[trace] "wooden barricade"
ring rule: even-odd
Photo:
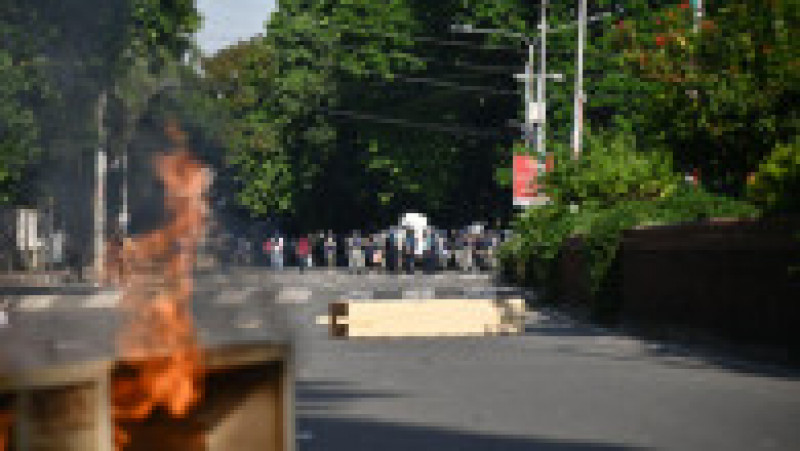
[[[407,300],[354,300],[330,304],[329,316],[321,322],[329,324],[330,334],[334,337],[423,337],[446,336],[476,336],[524,333],[525,305],[523,299],[437,299]]]

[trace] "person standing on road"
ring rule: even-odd
[[[423,232],[423,247],[422,251],[423,261],[423,272],[429,273],[432,272],[433,265],[434,261],[434,244],[432,232],[426,228]]]
[[[447,247],[448,249],[447,262],[445,266],[447,270],[447,268],[457,268],[457,262],[456,257],[458,248],[457,245],[457,235],[455,229],[449,231],[447,238]]]
[[[354,244],[354,249],[355,265],[356,273],[360,273],[364,270],[365,264],[365,245],[364,240],[361,235],[360,231],[357,230],[355,233]]]
[[[352,233],[344,238],[344,252],[346,256],[347,260],[347,266],[349,271],[352,272],[355,264],[353,252],[353,245],[354,237]]]
[[[466,267],[468,272],[474,271],[475,265],[476,249],[477,237],[471,232],[467,234],[466,241],[466,250],[465,254],[466,258]]]
[[[461,231],[457,231],[454,235],[455,248],[454,257],[456,268],[461,271],[465,271],[466,259],[464,255],[466,247],[465,237]]]
[[[374,235],[374,250],[373,263],[377,270],[381,272],[385,271],[385,265],[384,248],[385,246],[383,234],[384,233],[380,232]]]
[[[405,241],[404,245],[403,252],[405,259],[405,263],[406,269],[409,274],[413,274],[415,269],[415,260],[416,242],[413,229],[407,229],[405,235]]]
[[[473,237],[471,233],[465,232],[462,238],[462,256],[463,260],[462,267],[463,271],[468,272],[472,271],[473,263]]]
[[[437,265],[439,270],[446,270],[447,268],[448,251],[446,235],[447,231],[443,229],[437,236],[437,242],[438,260]]]
[[[476,234],[474,244],[474,267],[479,270],[485,265],[485,240],[486,238],[485,231]]]
[[[332,231],[329,230],[324,244],[324,249],[328,268],[333,269],[336,265],[336,242],[333,235]]]
[[[357,263],[356,241],[357,243],[356,235],[355,230],[347,240],[348,263],[349,263],[350,272],[354,273],[357,272]]]
[[[369,271],[373,264],[373,257],[374,253],[372,237],[368,234],[366,234],[363,239],[362,244],[364,261],[363,259],[363,266],[366,272],[370,272]]]
[[[493,230],[490,235],[489,250],[489,261],[490,269],[494,271],[499,268],[498,254],[500,243],[500,238],[498,230]]]
[[[397,268],[398,272],[402,272],[405,270],[406,262],[406,256],[404,252],[407,232],[405,229],[398,229],[395,246],[396,246],[397,256]]]
[[[314,256],[315,252],[314,252],[316,245],[318,241],[316,233],[307,235],[308,247],[308,253],[306,259],[306,263],[308,268],[314,268],[314,263],[315,258]]]
[[[283,269],[283,262],[284,242],[282,236],[279,235],[273,238],[273,244],[272,248],[273,256],[273,264],[276,269]]]
[[[310,255],[308,237],[302,236],[298,238],[296,249],[298,264],[300,271],[303,272],[304,268],[308,266],[309,258]]]
[[[397,259],[397,253],[398,255],[396,244],[397,238],[396,231],[392,228],[389,230],[386,242],[386,256],[388,269],[393,272],[395,272],[398,270]]]
[[[272,267],[274,264],[272,260],[272,247],[273,245],[272,238],[267,238],[262,244],[262,251],[266,259],[267,265],[268,267]]]

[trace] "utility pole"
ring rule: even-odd
[[[95,179],[94,206],[94,228],[93,245],[94,263],[93,261],[95,282],[99,282],[105,267],[105,220],[106,206],[105,191],[107,167],[105,116],[108,98],[107,91],[103,90],[98,99],[96,114],[98,137],[97,150],[95,160],[95,166],[96,170]]]
[[[537,154],[542,164],[546,154],[545,142],[546,124],[546,79],[547,75],[546,68],[546,45],[547,23],[546,17],[547,13],[547,0],[541,0],[540,41],[540,72],[538,82],[537,97],[538,109],[540,107],[537,138]]]
[[[703,15],[703,0],[693,0],[694,14],[694,31],[695,33],[699,31],[700,25]]]
[[[578,38],[577,65],[575,77],[574,108],[573,147],[573,158],[578,159],[582,150],[583,116],[583,112],[585,97],[583,86],[584,58],[584,53],[586,36],[587,16],[587,0],[579,0],[578,25]]]
[[[525,116],[524,127],[526,140],[528,149],[533,149],[535,144],[533,133],[534,127],[539,113],[538,104],[533,104],[534,94],[535,60],[535,47],[532,42],[528,42],[528,61],[526,65],[525,79]]]

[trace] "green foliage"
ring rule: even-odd
[[[590,71],[599,69],[606,75],[588,83],[594,89],[585,112],[589,123],[606,131],[590,134],[580,160],[572,160],[564,144],[555,144],[556,169],[545,178],[553,204],[524,212],[516,223],[518,238],[503,249],[504,262],[520,280],[552,288],[554,264],[568,237],[581,236],[594,309],[612,314],[620,298],[613,293],[615,260],[622,231],[640,225],[702,220],[715,217],[750,217],[760,215],[759,208],[740,199],[747,174],[751,174],[747,195],[768,212],[798,211],[798,121],[797,108],[798,82],[796,34],[800,26],[798,0],[708,2],[703,21],[696,24],[688,3],[658,2],[649,5],[625,5],[627,19],[618,22],[611,33],[590,35],[588,51],[606,54],[607,58],[589,58]],[[558,124],[569,121],[568,99],[555,98],[552,114]],[[698,169],[703,187],[688,186],[679,174]],[[567,135],[556,126],[551,135],[565,144]],[[554,70],[570,73],[565,63],[555,62]]]
[[[782,211],[800,213],[800,138],[796,137],[792,142],[785,144],[778,144],[765,160],[758,166],[758,171],[753,174],[748,185],[748,196],[769,211]]]
[[[209,91],[218,107],[227,119],[221,129],[220,140],[224,146],[226,154],[225,163],[236,171],[238,204],[247,208],[254,214],[264,216],[285,214],[291,209],[294,195],[293,183],[300,174],[293,171],[288,150],[292,148],[292,140],[305,139],[309,144],[324,141],[324,134],[312,128],[298,129],[293,120],[298,118],[315,89],[321,83],[313,81],[314,74],[306,72],[303,80],[278,80],[275,53],[270,43],[263,39],[255,39],[221,51],[216,55],[203,61]]]
[[[153,64],[159,66],[182,55],[192,47],[192,35],[200,28],[201,18],[195,4],[195,0],[127,0],[127,6],[130,15],[128,21],[128,54],[134,57],[148,57]]]
[[[678,168],[682,170],[700,169],[705,185],[715,191],[738,195],[742,194],[747,174],[755,170],[761,160],[779,143],[788,141],[798,134],[797,98],[800,87],[798,64],[797,32],[800,28],[800,2],[796,0],[735,0],[724,2],[708,2],[704,19],[695,30],[690,8],[672,5],[653,14],[625,21],[617,27],[617,39],[626,71],[650,86],[651,93],[640,114],[633,117],[637,133],[646,140],[663,143],[673,151]]]
[[[626,200],[649,200],[667,196],[675,190],[680,180],[679,176],[673,170],[670,154],[662,149],[656,148],[641,152],[636,151],[637,138],[633,133],[620,130],[615,132],[605,131],[588,135],[586,145],[588,151],[581,154],[580,158],[572,158],[570,149],[560,145],[556,151],[556,164],[552,172],[547,174],[545,184],[552,188],[550,195],[553,200],[564,204],[593,202],[605,207]]]
[[[504,19],[501,14],[523,12],[522,2],[476,2],[396,0],[374,3],[366,0],[309,2],[283,0],[267,25],[266,37],[241,44],[217,54],[204,63],[213,96],[222,93],[219,103],[232,114],[226,144],[239,179],[240,202],[258,216],[284,216],[297,228],[351,228],[395,222],[399,213],[411,208],[427,212],[440,224],[466,223],[477,218],[509,214],[511,202],[497,201],[508,194],[494,179],[495,169],[506,166],[511,156],[504,150],[516,133],[508,128],[507,120],[519,114],[519,100],[508,72],[485,70],[494,64],[520,64],[525,56],[518,43],[503,43],[509,50],[482,49],[479,41],[465,46],[441,45],[463,37],[453,35],[448,27],[455,20],[473,22]],[[356,209],[357,214],[343,216],[342,212]],[[495,94],[503,89],[511,94]]]
[[[0,49],[0,205],[14,201],[20,179],[27,164],[35,158],[38,152],[38,129],[34,112],[24,106],[25,99],[36,95],[34,84],[30,78],[31,74],[18,64],[15,64],[11,56],[6,52]]]
[[[562,151],[555,170],[547,176],[546,181],[552,192],[550,205],[526,210],[515,223],[517,237],[506,245],[501,254],[504,264],[518,282],[557,289],[553,281],[555,265],[567,239],[574,236],[582,237],[584,260],[587,266],[589,288],[594,300],[591,306],[597,314],[612,315],[618,306],[619,297],[615,295],[612,269],[623,231],[641,225],[667,224],[718,217],[751,217],[759,214],[759,209],[748,203],[710,193],[702,188],[684,184],[672,170],[668,156],[661,150],[637,151],[636,142],[629,133],[601,131],[587,140],[587,149],[579,161],[571,160],[566,151]]]
[[[560,204],[552,204],[530,209],[516,218],[513,224],[514,229],[517,233],[514,239],[505,243],[498,254],[506,273],[516,281],[523,284],[541,287],[546,285],[553,265],[563,243],[573,232],[576,227],[577,216],[572,215],[567,206]]]
[[[95,145],[97,133],[96,106],[101,92],[110,92],[114,88],[127,107],[134,105],[137,111],[142,111],[151,94],[150,85],[158,84],[156,72],[181,56],[191,45],[191,35],[200,24],[193,0],[2,0],[0,8],[0,135],[0,198],[4,202],[31,202],[39,193],[33,189],[30,177],[46,164],[61,165],[55,160],[77,165],[82,152]],[[106,113],[109,122],[135,122],[136,113],[121,120],[112,116],[117,113],[111,108]],[[117,142],[126,142],[126,137],[111,136],[112,147],[122,147]],[[139,61],[147,62],[143,75]],[[19,193],[24,193],[30,199],[19,199]],[[129,126],[125,133],[132,133]]]

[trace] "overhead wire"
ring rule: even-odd
[[[325,110],[327,114],[350,119],[369,121],[383,124],[445,132],[478,135],[503,135],[498,129],[478,129],[441,123],[415,122],[400,118],[382,116],[361,112],[342,110]],[[391,74],[387,77],[384,73],[364,70],[362,73],[382,76],[383,80],[367,80],[367,82],[389,84],[396,81],[407,83],[425,84],[438,87],[464,91],[503,95],[519,95],[520,91],[500,89],[484,86],[466,85],[453,81],[430,77],[422,77]],[[370,31],[344,26],[340,26],[338,31],[352,31],[363,32],[362,36],[369,35],[404,38],[412,42],[423,42],[437,45],[482,50],[506,50],[524,54],[525,49],[501,45],[482,44],[466,41],[449,40],[426,36],[410,36],[406,34],[385,32]],[[521,66],[492,66],[464,63],[460,60],[447,63],[464,69],[491,72],[506,73],[510,70],[521,69]],[[428,63],[437,63],[446,62],[439,58],[421,56],[407,52],[398,53],[412,57],[421,62]],[[291,42],[315,42],[314,38],[294,35],[295,36],[279,36],[278,39]],[[337,48],[348,50],[361,50],[365,46],[357,45],[336,43]],[[556,55],[566,55],[574,53],[570,48],[559,51],[549,50],[547,54]],[[515,131],[519,132],[518,127],[514,127]]]
[[[423,77],[390,73],[385,73],[374,70],[365,70],[358,71],[364,75],[373,75],[380,76],[382,80],[366,80],[367,82],[388,84],[395,81],[404,83],[417,84],[425,84],[442,88],[457,90],[467,92],[476,92],[494,95],[519,95],[521,91],[480,85],[467,85],[450,80],[432,77]],[[318,67],[329,68],[335,69],[341,67],[339,64],[333,63],[314,62],[313,64]],[[359,49],[359,46],[341,46],[347,48]],[[460,64],[459,67],[471,66],[467,64]],[[489,66],[483,66],[480,68],[484,69]],[[429,61],[436,60],[431,58]]]
[[[417,77],[397,75],[392,75],[391,77],[378,80],[364,80],[370,83],[389,84],[396,82],[415,84],[423,84],[441,88],[449,89],[466,92],[474,92],[495,95],[520,95],[521,92],[517,90],[495,88],[479,85],[466,85],[452,81],[429,77]],[[379,74],[376,72],[368,72],[366,73]]]
[[[433,131],[458,134],[478,136],[502,136],[512,134],[513,127],[486,127],[482,128],[472,127],[466,127],[462,125],[452,125],[444,123],[438,123],[411,121],[403,118],[390,117],[355,111],[320,108],[324,113],[329,115],[349,118],[353,119],[398,126],[402,127],[422,129]],[[500,130],[507,130],[505,133]]]

